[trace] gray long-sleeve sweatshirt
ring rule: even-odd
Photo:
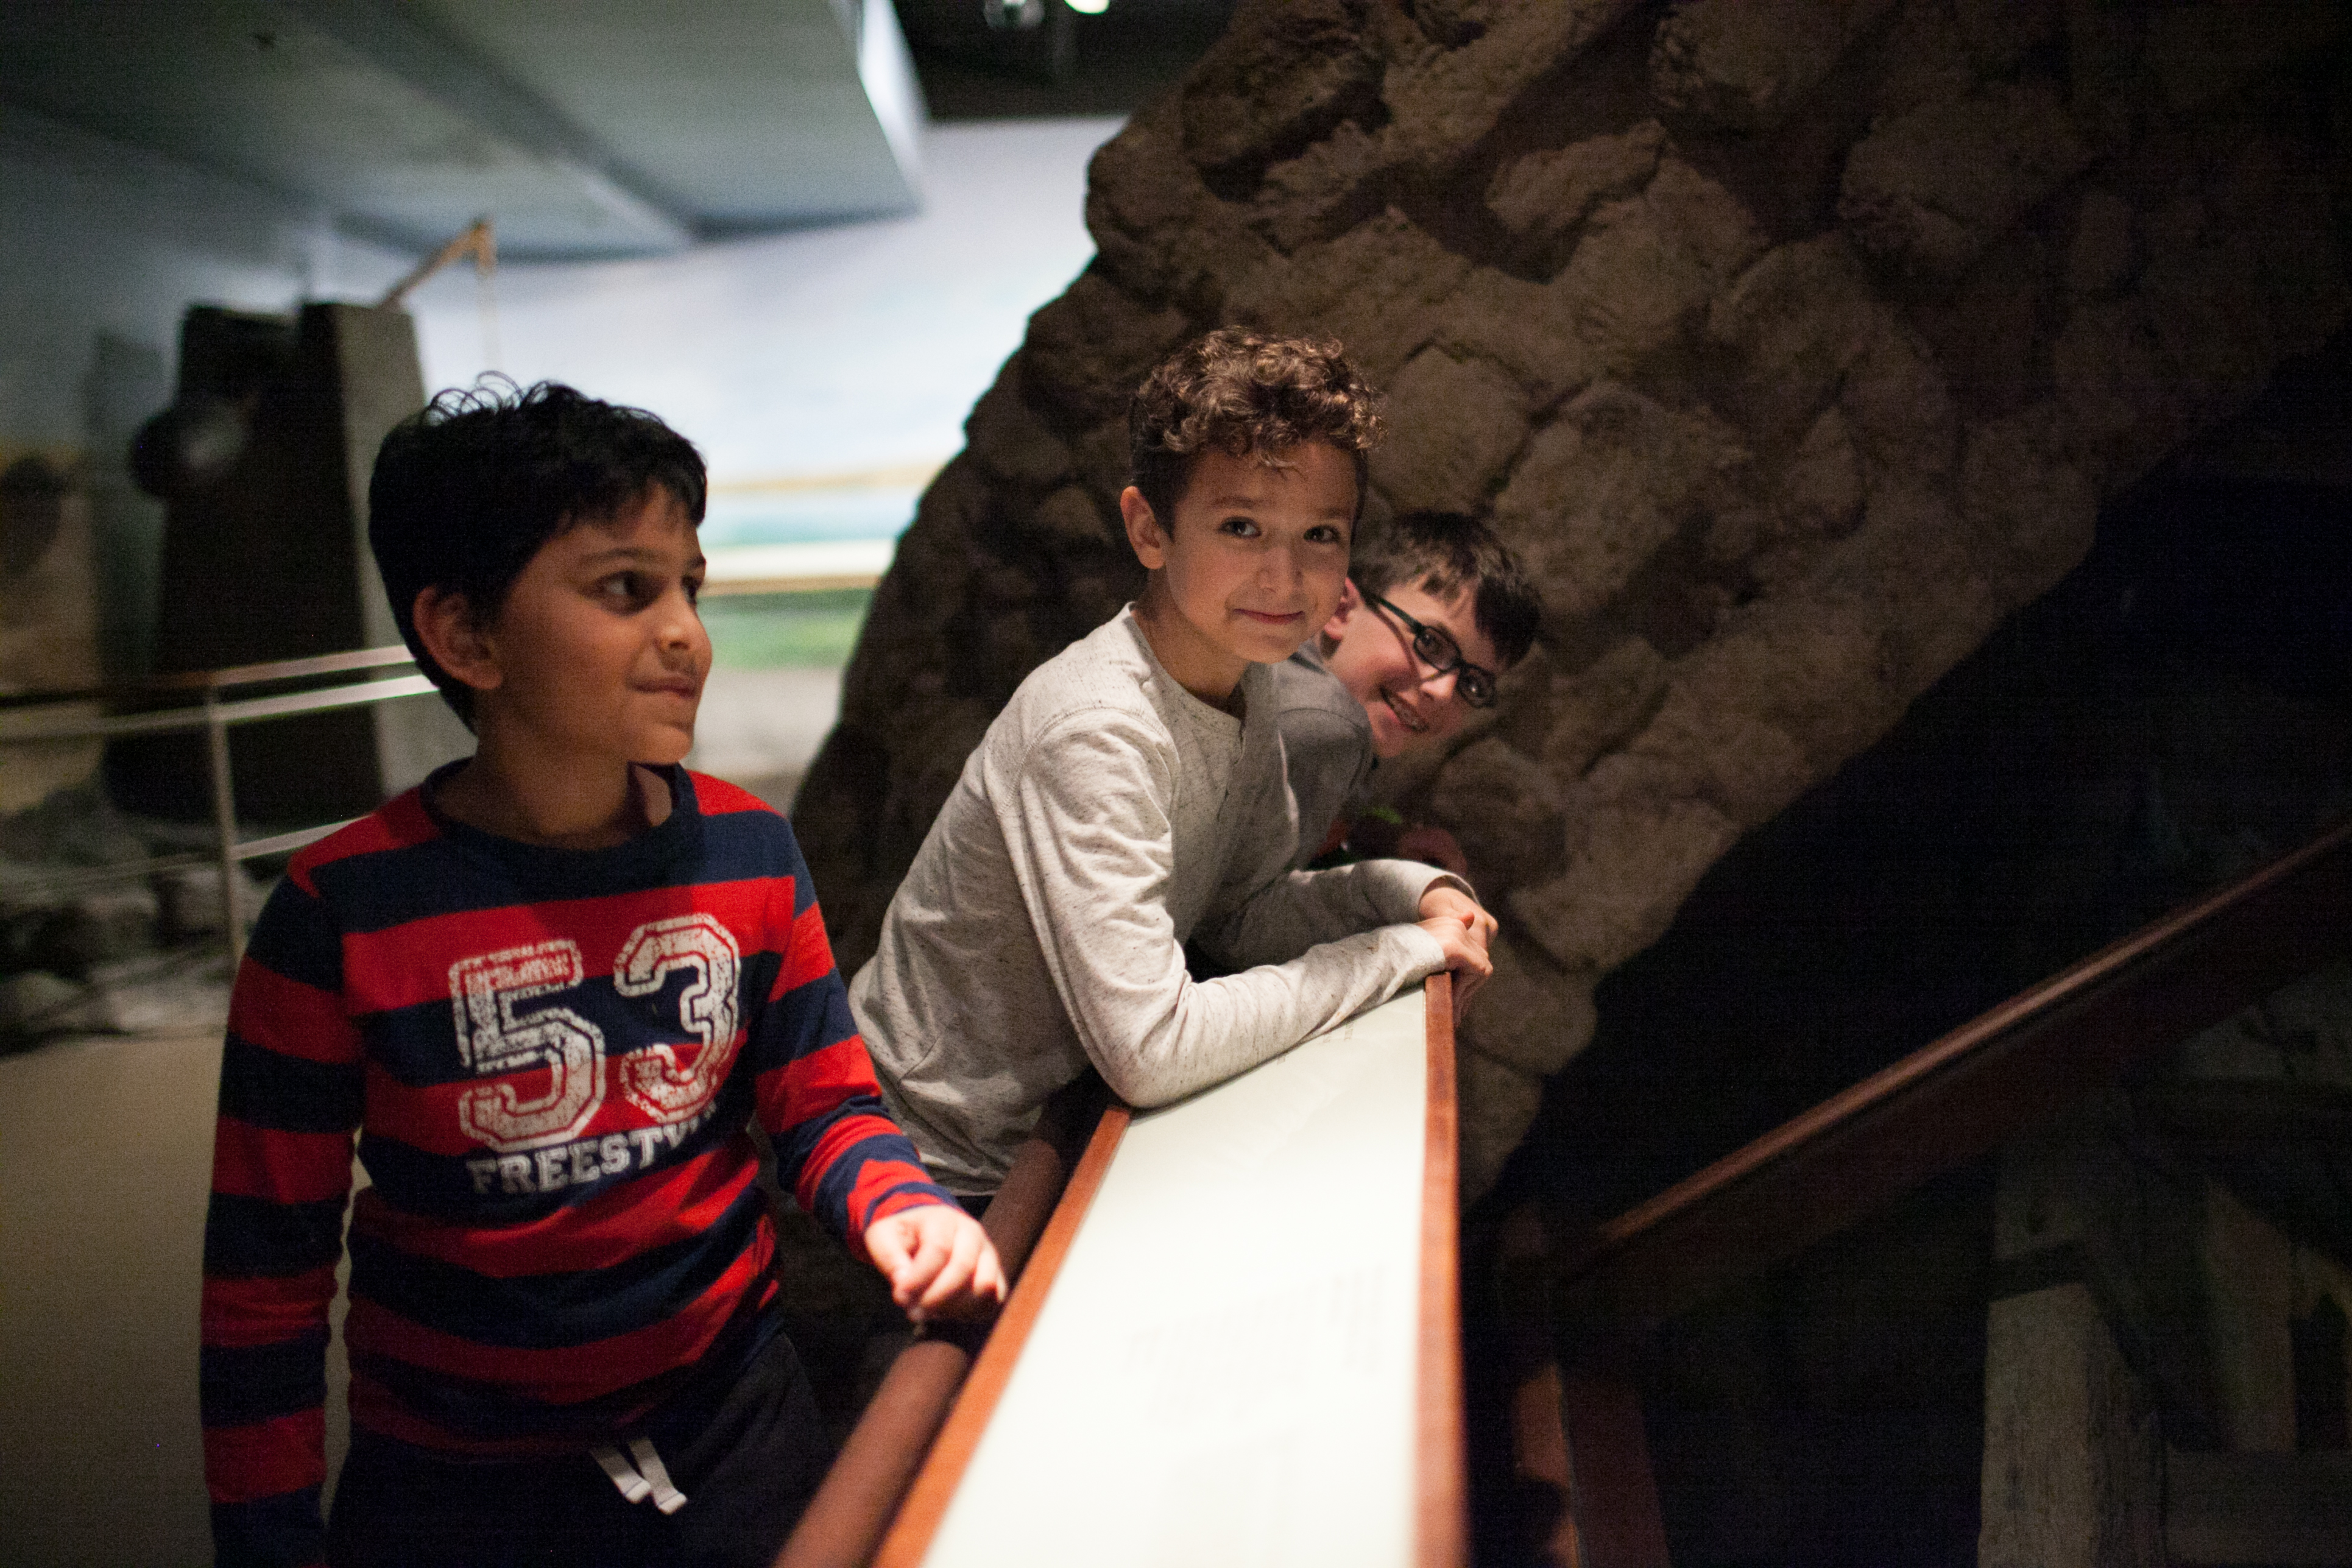
[[[1441,944],[1413,922],[1427,888],[1460,879],[1409,861],[1368,861],[1314,874],[1288,870],[1297,831],[1266,667],[1250,666],[1241,685],[1244,720],[1195,699],[1161,668],[1130,608],[1030,674],[970,758],[887,912],[877,952],[851,984],[851,1002],[891,1110],[946,1187],[966,1194],[994,1192],[1046,1099],[1093,1064],[1120,1098],[1139,1107],[1168,1102],[1253,1067],[1444,966]],[[1186,942],[1236,973],[1198,982],[1186,973]]]

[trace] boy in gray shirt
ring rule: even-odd
[[[1368,449],[1379,432],[1374,395],[1331,344],[1225,329],[1186,346],[1148,375],[1129,413],[1134,482],[1119,498],[1128,538],[1150,575],[1138,601],[1029,676],[971,757],[887,914],[876,954],[852,982],[851,1001],[889,1106],[947,1189],[968,1197],[993,1194],[1047,1097],[1093,1066],[1129,1105],[1161,1105],[1244,1070],[1442,968],[1457,973],[1456,1008],[1487,974],[1494,922],[1458,878],[1404,861],[1370,861],[1315,874],[1288,868],[1298,826],[1285,779],[1271,670],[1328,621],[1340,604]],[[1233,973],[1195,981],[1185,968],[1187,941]]]
[[[1464,514],[1423,511],[1402,514],[1358,539],[1339,607],[1312,640],[1273,671],[1288,780],[1300,818],[1295,865],[1301,868],[1332,851],[1400,854],[1464,871],[1460,850],[1444,828],[1427,826],[1368,834],[1357,805],[1378,762],[1444,742],[1474,711],[1494,704],[1498,676],[1526,657],[1540,621],[1541,600],[1513,553],[1483,522]]]

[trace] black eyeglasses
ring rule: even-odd
[[[1455,691],[1468,706],[1484,709],[1496,701],[1496,675],[1465,659],[1454,637],[1444,629],[1422,623],[1381,595],[1364,591],[1365,599],[1400,622],[1411,634],[1412,653],[1432,670],[1432,678],[1455,673]]]

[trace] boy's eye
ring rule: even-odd
[[[1335,525],[1322,524],[1309,529],[1306,536],[1309,542],[1345,545],[1347,542]]]
[[[1248,517],[1235,516],[1225,519],[1219,526],[1220,531],[1239,538],[1255,537],[1259,531],[1255,521]]]
[[[642,604],[651,597],[647,580],[643,574],[629,572],[614,574],[599,581],[597,590],[599,596],[616,605],[634,607]]]

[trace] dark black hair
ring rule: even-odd
[[[1531,647],[1542,616],[1540,595],[1514,554],[1485,523],[1462,513],[1415,510],[1396,515],[1379,527],[1366,529],[1351,553],[1349,575],[1363,591],[1385,595],[1398,586],[1418,587],[1440,599],[1448,599],[1465,586],[1474,585],[1473,614],[1475,624],[1495,645],[1502,664],[1507,668],[1523,658]]]
[[[375,459],[369,492],[369,541],[398,629],[419,666],[461,718],[471,723],[472,691],[439,668],[417,637],[413,611],[418,594],[428,586],[461,595],[474,617],[494,621],[517,577],[544,543],[578,523],[613,519],[656,485],[667,487],[698,527],[705,515],[706,469],[696,447],[649,412],[599,401],[563,384],[544,381],[520,391],[510,381],[486,377],[472,388],[446,390],[385,437]]]
[[[1163,530],[1173,531],[1175,508],[1199,457],[1207,450],[1276,458],[1305,441],[1322,441],[1350,457],[1355,469],[1360,518],[1367,479],[1367,452],[1381,437],[1380,396],[1345,360],[1337,341],[1265,334],[1228,326],[1189,342],[1150,371],[1135,394],[1129,412],[1132,479]]]

